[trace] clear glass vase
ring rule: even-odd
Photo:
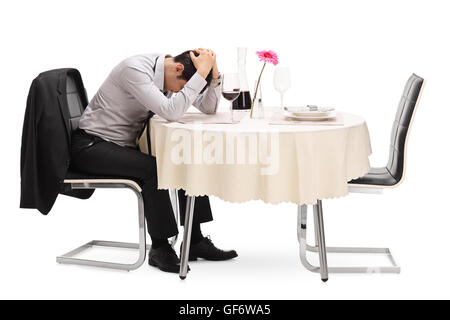
[[[255,81],[255,93],[257,89],[258,89],[256,98],[254,102],[253,110],[251,116],[252,119],[264,119],[264,110],[262,98],[262,85],[260,81],[259,88],[256,88],[257,84],[257,81]]]

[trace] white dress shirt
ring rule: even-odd
[[[150,112],[158,115],[170,121],[177,121],[192,104],[203,113],[211,114],[216,112],[221,95],[220,80],[213,80],[210,86],[201,95],[200,93],[207,83],[205,79],[196,72],[180,92],[175,93],[171,92],[163,93],[164,87],[164,64],[165,54],[145,54],[127,58],[114,68],[91,101],[80,118],[79,127],[89,133],[123,146],[136,146],[136,140]]]

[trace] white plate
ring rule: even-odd
[[[336,112],[329,112],[324,115],[315,115],[317,116],[309,115],[305,116],[301,115],[298,115],[291,112],[285,111],[284,114],[286,117],[297,120],[317,121],[326,120],[336,118],[337,115]]]
[[[310,117],[314,118],[318,117],[327,116],[329,115],[331,111],[334,111],[334,108],[324,107],[318,107],[318,110],[312,111],[307,107],[284,107],[284,111],[291,113],[292,115],[304,117]]]

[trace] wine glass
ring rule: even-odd
[[[277,91],[280,92],[281,102],[281,106],[282,112],[284,107],[283,102],[283,95],[285,91],[286,91],[290,88],[291,84],[290,75],[290,71],[288,67],[276,67],[274,73],[274,86]]]
[[[233,101],[238,98],[238,97],[240,93],[240,87],[239,74],[237,73],[227,73],[223,75],[222,93],[223,97],[227,100],[230,101],[230,112],[231,122],[234,122],[233,113]]]

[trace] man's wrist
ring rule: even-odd
[[[197,73],[199,73],[205,80],[208,75],[210,71],[211,70],[203,69],[199,68],[198,70],[197,68]]]
[[[220,73],[217,67],[217,65],[214,65],[212,69],[212,75],[213,79],[217,79],[220,78]]]
[[[222,81],[221,77],[220,73],[219,73],[217,78],[216,78],[213,76],[211,83],[212,86],[215,87],[220,86],[221,84],[221,79]]]

